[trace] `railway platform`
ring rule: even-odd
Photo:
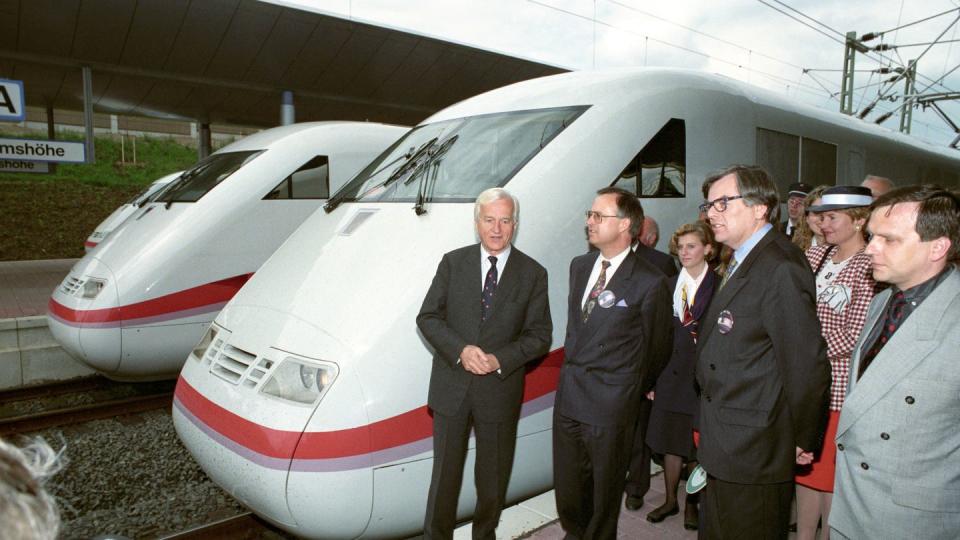
[[[53,338],[49,331],[45,314],[50,294],[64,278],[77,259],[57,259],[34,261],[0,261],[0,389],[15,388],[47,381],[62,380],[93,374],[91,370],[73,360]]]

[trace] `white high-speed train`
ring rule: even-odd
[[[201,337],[219,310],[292,232],[339,188],[409,128],[373,123],[321,122],[290,125],[262,131],[229,145],[197,163],[155,195],[76,264],[48,301],[49,330],[70,355],[110,378],[121,380],[147,380],[175,377],[191,349]]]
[[[464,101],[431,116],[373,162],[297,230],[220,313],[184,365],[176,390],[173,415],[179,437],[212,479],[260,516],[297,535],[328,538],[378,538],[410,536],[421,530],[432,464],[431,419],[426,404],[432,352],[415,327],[415,317],[444,252],[476,241],[473,224],[473,199],[487,187],[504,186],[520,199],[520,217],[515,244],[547,267],[554,330],[552,353],[528,369],[509,500],[516,501],[551,488],[551,418],[565,331],[569,260],[585,251],[584,218],[597,189],[614,184],[636,191],[666,232],[697,218],[702,180],[708,172],[733,163],[794,162],[794,174],[832,172],[815,182],[858,183],[866,170],[905,181],[935,179],[956,183],[960,163],[955,156],[853,119],[798,105],[728,78],[674,70],[650,70],[569,73],[515,84]],[[460,518],[467,518],[474,505],[471,449],[459,504]]]
[[[106,236],[120,225],[163,188],[178,178],[183,171],[177,171],[157,179],[135,196],[119,207],[100,223],[84,242],[85,251],[89,251],[100,243]]]

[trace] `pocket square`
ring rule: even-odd
[[[615,307],[628,307],[624,299],[620,299],[615,305]]]

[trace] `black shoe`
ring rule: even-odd
[[[685,507],[684,524],[684,528],[688,530],[698,530],[699,516],[698,506],[695,504],[686,504]]]
[[[676,505],[669,507],[665,504],[647,514],[646,520],[652,523],[658,523],[662,521],[667,517],[679,514],[679,507]]]
[[[797,532],[797,524],[794,522],[789,525],[789,532]]]
[[[628,495],[625,502],[625,506],[627,510],[634,511],[638,510],[644,505],[644,501],[642,497],[637,497]]]

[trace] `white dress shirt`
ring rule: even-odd
[[[597,259],[592,269],[584,292],[582,297],[581,306],[585,305],[591,291],[595,285],[600,273],[602,261],[607,260],[601,254]],[[609,260],[610,264],[606,271],[606,279],[605,284],[609,284],[615,273],[628,254],[632,252],[630,246]]]

